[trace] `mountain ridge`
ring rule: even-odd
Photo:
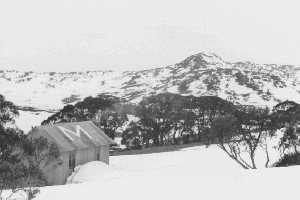
[[[130,102],[137,103],[144,96],[164,92],[180,93],[184,95],[216,95],[236,103],[259,104],[274,104],[285,99],[277,94],[276,90],[283,90],[280,92],[294,91],[292,95],[286,97],[298,96],[300,89],[298,76],[300,68],[292,65],[264,64],[258,64],[249,61],[235,62],[229,62],[225,61],[220,57],[213,53],[202,52],[190,56],[178,63],[166,67],[143,70],[131,71],[122,71],[103,70],[80,72],[40,72],[8,70],[0,70],[0,89],[5,96],[21,108],[24,107],[33,107],[39,110],[50,110],[61,109],[65,102],[72,103],[81,100],[87,96],[93,96],[100,93],[108,93],[117,96],[126,98]],[[179,91],[179,86],[186,84],[187,91]],[[77,99],[75,101],[65,100],[74,98]],[[249,101],[246,99],[258,99]]]

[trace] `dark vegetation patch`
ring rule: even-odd
[[[196,62],[194,63],[196,64],[191,67],[197,68],[199,69],[200,67],[205,68],[207,68],[207,64],[208,64],[204,59],[203,61],[203,56],[200,54],[196,55],[193,55],[184,60],[178,64],[176,64],[181,66],[181,67],[186,69],[190,64],[192,60],[193,61]]]
[[[55,85],[48,83],[47,83],[45,87],[48,88],[55,88]]]
[[[285,154],[280,160],[273,164],[273,167],[286,167],[296,165],[300,165],[300,154],[296,153],[292,153],[294,154]]]
[[[42,110],[34,107],[22,106],[16,106],[17,108],[17,110],[25,111],[36,112],[43,112],[46,110]]]
[[[192,78],[194,81],[200,80],[201,76],[201,74],[197,73],[198,74],[194,74]]]
[[[60,81],[58,82],[62,82],[66,79],[68,78],[66,77],[62,77]]]
[[[252,94],[251,93],[247,93],[245,94],[241,94],[242,97],[248,97]]]
[[[173,74],[172,79],[179,79],[186,78],[186,74],[185,73],[183,74],[178,75],[174,75]]]
[[[190,80],[188,79],[184,79],[186,80],[181,81],[178,86],[178,92],[181,94],[185,94],[189,92],[188,88],[189,89]]]
[[[170,77],[165,78],[167,79],[162,79],[160,80],[162,84],[165,84],[166,85],[170,83],[171,79]]]
[[[216,71],[213,69],[209,69],[204,71],[203,70],[202,75],[212,75],[213,71],[214,72]]]
[[[128,101],[130,101],[140,96],[147,91],[145,89],[143,90],[136,91],[129,93],[128,92],[126,96],[128,97]]]
[[[177,85],[182,81],[178,80],[173,80],[172,82],[172,86]]]
[[[260,76],[256,75],[252,76],[253,79],[261,79]]]
[[[127,82],[123,83],[124,84],[128,84],[126,85],[131,86],[137,83],[136,80],[136,79],[141,78],[141,75],[135,75],[130,78],[132,79]]]
[[[213,74],[211,75],[213,76],[210,76],[204,79],[203,82],[207,87],[207,90],[211,90],[216,91],[219,89],[220,81],[219,77],[217,76],[219,75]]]
[[[238,84],[243,86],[244,85],[249,88],[250,88],[255,91],[258,91],[259,93],[259,88],[260,88],[254,81],[253,79],[249,79],[247,75],[245,75],[240,71],[238,72],[234,75]]]
[[[135,150],[118,152],[117,151],[116,156],[121,155],[138,155],[143,154],[160,153],[167,152],[178,151],[183,150],[184,152],[184,148],[200,146],[203,146],[204,144],[200,142],[194,142],[186,144],[181,144],[166,146],[153,146],[148,148],[144,148]]]
[[[152,88],[154,89],[152,90],[155,90],[156,91],[164,88],[164,86],[157,86]]]
[[[81,95],[72,95],[69,97],[67,97],[63,99],[62,98],[62,102],[65,104],[67,104],[75,102],[79,100],[80,100],[82,99],[78,97]]]
[[[130,85],[126,85],[122,87],[121,88],[121,89],[125,89],[133,87],[139,87],[144,85],[142,84],[134,84]]]
[[[24,78],[20,79],[17,81],[16,82],[16,83],[27,82],[33,79],[29,77],[28,78]]]
[[[262,96],[261,96],[264,101],[270,101],[270,100],[272,97],[272,95],[270,91],[268,89],[267,92],[263,93]]]
[[[273,85],[276,87],[282,88],[287,86],[286,85],[284,81],[283,82],[279,76],[271,75],[271,80],[273,80]]]
[[[34,72],[24,72],[24,74],[19,76],[19,78],[24,78],[28,76],[32,73]]]
[[[153,73],[153,77],[157,77],[160,71],[160,69],[155,69]]]
[[[285,71],[290,70],[288,71],[293,70],[294,70],[295,67],[292,65],[281,65],[277,68],[282,71]]]
[[[195,73],[200,69],[206,69],[208,64],[204,59],[203,61],[203,56],[199,54],[200,55],[193,55],[191,56],[179,63],[175,64],[175,66],[171,71],[172,74],[176,74],[182,69],[188,69],[186,68],[190,67],[190,71],[191,73]]]

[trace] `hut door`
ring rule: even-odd
[[[95,160],[100,161],[100,147],[96,147],[95,150]]]

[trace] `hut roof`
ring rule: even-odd
[[[86,122],[81,122],[63,123],[59,124],[49,125],[38,126],[32,129],[28,134],[28,138],[36,138],[42,136],[46,138],[51,141],[55,141],[63,152],[82,149],[91,147],[96,146],[100,146],[114,144],[114,142],[101,130],[91,121],[84,121]]]

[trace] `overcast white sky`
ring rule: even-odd
[[[211,52],[217,54],[226,61],[251,61],[261,63],[272,63],[300,65],[300,0],[223,0],[185,0],[181,1],[173,0],[118,0],[53,0],[49,1],[33,0],[10,0],[0,2],[0,69],[15,70],[48,71],[58,71],[119,70],[133,70],[163,67],[179,62],[191,55],[202,52]]]

